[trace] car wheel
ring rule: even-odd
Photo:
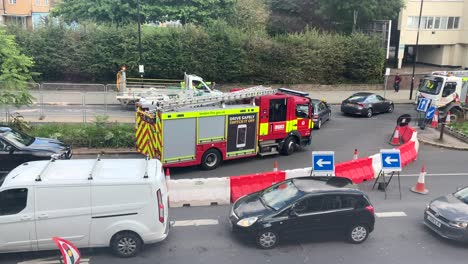
[[[316,129],[320,130],[319,129],[321,128],[322,124],[322,120],[323,119],[319,118]]]
[[[369,119],[370,118],[373,116],[373,112],[372,108],[369,108],[367,111],[366,115]]]
[[[257,236],[256,240],[257,244],[258,247],[262,249],[270,249],[275,247],[278,243],[279,238],[277,234],[274,232],[270,230],[264,230],[266,231],[261,231]]]
[[[212,170],[217,168],[221,162],[221,155],[219,151],[215,149],[211,149],[207,151],[206,151],[203,156],[201,161],[201,165],[203,169],[208,170]]]
[[[112,251],[116,256],[124,258],[135,257],[140,250],[143,244],[139,236],[134,233],[130,232],[122,232],[117,234],[112,238],[110,246]]]
[[[394,110],[394,105],[392,104],[389,106],[388,113],[392,113]]]
[[[283,146],[282,149],[282,154],[286,155],[287,156],[291,155],[295,151],[296,147],[296,142],[294,138],[292,137],[288,137],[285,141]]]
[[[347,237],[348,237],[348,239],[351,243],[358,244],[364,242],[367,238],[369,234],[369,230],[367,226],[362,224],[357,224],[359,225],[354,225],[353,227],[349,229]]]

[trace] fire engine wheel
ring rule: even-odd
[[[296,141],[294,137],[288,137],[285,141],[282,150],[282,154],[286,155],[287,156],[292,154],[296,149],[296,145],[297,145]]]
[[[215,149],[211,149],[207,151],[206,151],[203,156],[201,161],[201,165],[203,169],[208,170],[212,170],[218,167],[221,162],[222,157],[219,151]]]

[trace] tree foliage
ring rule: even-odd
[[[272,12],[269,21],[269,28],[272,33],[297,32],[303,31],[306,27],[311,27],[324,30],[333,30],[351,32],[354,23],[354,19],[356,14],[356,27],[363,27],[368,23],[373,20],[393,19],[397,17],[398,13],[404,4],[403,0],[302,0],[270,0],[269,5]]]
[[[137,7],[139,1],[141,9],[140,16],[142,22],[163,22],[171,20],[179,20],[183,23],[195,23],[199,24],[220,18],[226,18],[231,16],[233,11],[235,0],[185,0],[183,1],[177,0],[81,0],[62,0],[53,11],[53,16],[61,16],[67,22],[82,22],[89,21],[101,23],[114,23],[118,25],[133,23],[138,20],[138,11]]]
[[[283,83],[329,83],[352,82],[371,82],[380,79],[384,60],[384,55],[378,40],[362,34],[343,35],[307,30],[302,33],[288,34],[271,37],[263,30],[246,30],[229,26],[225,21],[213,21],[205,27],[190,25],[177,28],[168,28],[145,26],[142,29],[143,62],[145,66],[145,77],[181,79],[184,72],[200,75],[206,79],[218,82]],[[127,64],[128,76],[136,76],[138,68],[138,44],[134,24],[122,27],[92,25],[73,29],[57,25],[50,25],[34,31],[11,29],[17,35],[18,41],[24,51],[36,61],[34,70],[41,73],[44,81],[114,82],[119,65]]]
[[[33,60],[21,53],[15,40],[15,36],[7,34],[4,29],[0,28],[0,105],[16,105],[14,106],[28,105],[32,102],[32,98],[27,89],[27,83],[33,79],[30,70],[33,65]]]

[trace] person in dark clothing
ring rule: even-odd
[[[397,74],[395,75],[394,84],[394,88],[395,92],[399,92],[401,80],[401,78],[399,74]]]

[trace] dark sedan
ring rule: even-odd
[[[468,242],[468,187],[466,187],[452,194],[451,194],[437,198],[429,203],[424,214],[424,224],[436,233],[443,237],[450,239],[464,242]]]
[[[323,123],[331,119],[331,109],[327,102],[326,102],[322,100],[315,99],[311,99],[312,105],[313,103],[314,109],[313,116],[314,128],[319,129],[321,128]]]
[[[57,140],[46,138],[40,138],[32,137],[24,133],[8,127],[0,127],[0,172],[7,172],[13,169],[22,163],[30,161],[50,159],[52,155],[57,154],[60,159],[70,159],[72,156],[72,148]]]
[[[345,235],[351,243],[362,243],[374,229],[374,209],[367,196],[356,188],[348,179],[336,177],[304,177],[287,180],[274,185],[266,189],[243,197],[234,203],[229,217],[233,231],[255,239],[258,246],[263,249],[268,249],[276,246],[281,237],[299,237],[304,235],[308,236],[323,232],[338,232]]]
[[[379,95],[372,93],[365,92],[361,92],[352,95],[341,103],[341,111],[345,114],[353,114],[362,115],[370,118],[376,113],[389,113],[393,112],[394,108],[394,103],[391,101],[384,98]]]

